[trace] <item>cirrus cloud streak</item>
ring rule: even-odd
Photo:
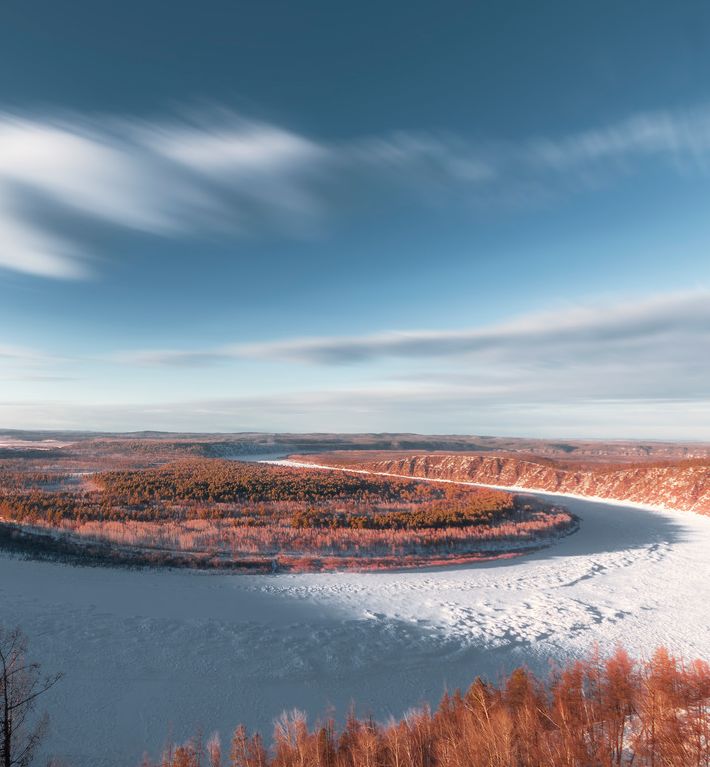
[[[161,120],[141,120],[129,117],[41,116],[0,112],[0,268],[48,278],[75,279],[90,276],[97,260],[82,238],[82,227],[91,222],[171,238],[197,237],[215,231],[240,236],[267,233],[299,237],[325,225],[334,216],[355,209],[377,189],[402,195],[412,197],[425,206],[440,197],[460,205],[522,200],[528,203],[593,187],[651,163],[663,163],[674,172],[705,174],[710,166],[710,109],[704,107],[683,111],[659,111],[633,115],[611,124],[560,136],[533,136],[517,142],[429,132],[401,131],[336,141],[306,136],[294,130],[220,110]],[[56,229],[57,218],[73,224],[71,236]]]
[[[522,317],[498,324],[461,331],[425,331],[393,332],[362,336],[295,339],[254,344],[235,344],[202,350],[145,350],[120,354],[113,360],[125,365],[198,368],[247,360],[296,365],[313,365],[330,369],[329,377],[348,377],[353,365],[380,383],[388,382],[400,391],[406,380],[409,393],[458,403],[462,398],[479,403],[498,403],[649,400],[710,401],[710,291],[699,290],[686,293],[656,296],[635,302],[590,305]]]
[[[503,323],[460,331],[414,331],[388,332],[357,337],[329,337],[296,339],[250,344],[234,344],[207,350],[175,350],[135,352],[122,355],[122,359],[140,364],[171,365],[199,365],[239,358],[267,359],[328,365],[363,362],[390,357],[419,359],[424,358],[457,357],[480,353],[512,356],[516,359],[554,359],[565,354],[575,356],[624,353],[631,348],[667,348],[668,353],[687,348],[695,357],[700,348],[707,349],[710,342],[710,291],[698,290],[692,292],[651,297],[643,301],[570,307],[557,311],[524,316]]]

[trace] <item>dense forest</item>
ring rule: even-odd
[[[431,561],[438,563],[528,550],[573,529],[575,521],[567,512],[504,491],[368,475],[212,459],[183,459],[159,466],[77,474],[0,472],[0,519],[22,528],[11,530],[14,546],[29,544],[27,536],[34,533],[34,544],[77,556],[77,543],[86,545],[94,557],[133,563],[220,567],[231,566],[282,568],[330,569],[338,567],[414,566]],[[30,529],[61,531],[66,538],[53,542]]]
[[[635,662],[621,649],[606,659],[596,655],[556,669],[544,681],[521,667],[497,685],[478,679],[465,691],[445,695],[435,712],[425,708],[383,725],[351,713],[341,729],[330,717],[309,728],[305,715],[297,711],[282,715],[275,724],[271,747],[267,749],[261,736],[238,727],[223,749],[217,734],[206,740],[197,737],[180,746],[169,745],[158,762],[144,761],[142,767],[382,767],[708,767],[710,763],[710,666],[702,661],[684,663],[660,648],[649,661]]]
[[[489,520],[497,514],[513,511],[514,495],[504,491],[426,484],[415,480],[393,479],[355,474],[215,460],[176,462],[159,468],[98,473],[87,479],[80,488],[63,488],[61,479],[51,475],[38,474],[18,478],[15,474],[3,478],[4,492],[0,501],[0,510],[4,517],[28,522],[70,520],[146,520],[204,518],[235,518],[247,524],[266,524],[292,511],[298,527],[327,527],[418,528],[475,525]],[[411,514],[386,513],[406,506]],[[53,481],[58,489],[48,493],[47,488]]]

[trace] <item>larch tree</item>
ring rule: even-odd
[[[60,680],[61,674],[42,675],[40,664],[27,660],[28,639],[19,628],[7,630],[0,627],[0,767],[27,767],[31,762],[35,752],[46,730],[48,719],[46,715],[36,716],[37,700]]]

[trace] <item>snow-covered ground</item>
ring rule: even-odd
[[[27,440],[19,438],[0,437],[0,449],[27,450],[50,450],[67,446],[71,442],[64,442],[52,439],[34,440]]]
[[[551,658],[560,660],[584,653],[598,642],[605,650],[620,642],[636,653],[647,653],[660,643],[689,656],[710,657],[710,517],[569,499],[564,503],[583,520],[581,530],[553,547],[525,558],[446,570],[396,573],[245,576],[163,571],[133,571],[22,561],[0,554],[0,621],[21,625],[30,636],[33,655],[49,670],[62,670],[66,677],[44,700],[53,720],[49,748],[75,767],[136,764],[144,748],[156,755],[167,736],[182,740],[200,728],[206,733],[219,728],[225,740],[238,721],[270,733],[272,720],[284,709],[299,706],[316,715],[332,706],[342,715],[352,699],[381,719],[426,701],[436,702],[445,688],[468,684],[476,674],[498,675],[521,663],[543,671]]]

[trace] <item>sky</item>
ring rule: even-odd
[[[706,2],[582,3],[336,2],[99,0],[0,0],[0,428],[207,431],[384,431],[535,436],[707,440],[710,434],[710,7]]]

